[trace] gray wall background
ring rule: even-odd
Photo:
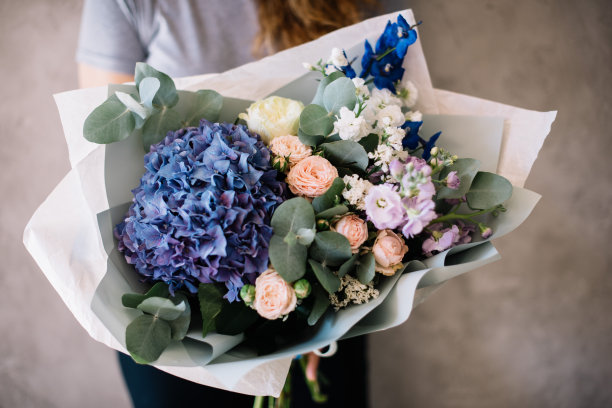
[[[415,311],[408,322],[397,328],[370,336],[371,398],[374,407],[612,407],[612,293],[610,239],[612,219],[611,146],[612,12],[608,1],[446,0],[417,0],[406,3],[422,21],[421,37],[435,86],[536,110],[559,110],[559,115],[526,184],[544,197],[528,221],[512,234],[495,242],[504,259],[494,264],[450,281]],[[69,169],[67,153],[52,93],[77,88],[74,57],[81,5],[79,0],[31,0],[24,2],[1,0],[0,5],[0,92],[0,187],[0,259],[3,264],[0,285],[0,407],[126,407],[130,405],[112,351],[90,339],[69,312],[21,244],[22,231],[29,217]]]

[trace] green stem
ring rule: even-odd
[[[383,54],[376,58],[377,61],[379,61],[386,56],[392,52],[396,50],[396,47],[394,47],[386,50]]]
[[[304,377],[312,398],[314,402],[319,403],[325,403],[327,400],[327,395],[321,393],[319,384],[317,380],[313,381],[309,380],[306,375],[306,370],[307,364],[306,357],[302,357],[299,361],[304,375]]]
[[[276,398],[272,397],[273,396],[268,396],[268,408],[275,408]]]
[[[488,209],[482,210],[469,214],[459,214],[452,212],[437,218],[432,221],[429,225],[437,223],[450,221],[455,219],[466,220],[470,222],[476,223],[476,221],[472,220],[473,217],[497,210],[499,206],[495,206]]]
[[[263,408],[264,396],[255,396],[254,405],[253,403],[253,408]]]

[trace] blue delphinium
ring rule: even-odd
[[[244,283],[253,283],[258,275],[268,268],[268,246],[272,233],[270,221],[273,210],[282,202],[286,187],[284,183],[277,181],[276,172],[270,165],[270,153],[258,135],[249,132],[243,125],[214,124],[202,119],[199,127],[185,128],[169,134],[162,142],[153,146],[145,158],[146,172],[141,179],[140,186],[133,190],[134,198],[125,220],[114,228],[119,250],[147,281],[166,281],[171,292],[185,287],[194,294],[199,283],[223,282],[227,288],[226,300],[235,301]]]
[[[386,88],[395,93],[395,83],[402,78],[404,71],[402,67],[402,63],[407,51],[408,47],[416,41],[417,37],[416,31],[406,21],[403,16],[399,15],[396,23],[387,22],[385,29],[377,41],[375,49],[370,45],[369,41],[365,40],[365,50],[362,60],[362,70],[360,77],[365,79],[368,75],[372,75],[374,84],[378,89]]]

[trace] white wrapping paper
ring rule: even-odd
[[[107,87],[66,92],[55,95],[69,151],[71,170],[34,214],[24,233],[24,243],[55,289],[79,322],[93,338],[115,349],[126,352],[117,334],[121,327],[109,325],[108,305],[121,301],[111,294],[124,290],[123,282],[111,281],[101,286],[108,269],[110,246],[100,235],[98,215],[110,209],[104,183],[105,148],[88,142],[82,137],[82,127],[87,115],[107,98]],[[429,114],[484,116],[503,118],[503,132],[495,150],[500,152],[489,165],[511,181],[517,187],[522,187],[557,112],[539,113],[432,88],[420,40],[409,49],[405,62],[406,76],[414,82],[419,90],[419,110]],[[223,73],[176,79],[178,89],[213,89],[225,96],[253,100],[264,97],[304,74],[302,62],[313,62],[328,55],[332,47],[355,49],[366,37],[373,41],[379,36],[388,20],[395,20],[397,12],[365,21],[329,34],[314,41]],[[255,395],[279,395],[291,361],[291,354],[323,346],[329,342],[328,337],[322,336],[306,345],[262,358],[241,360],[239,355],[223,354],[224,350],[215,352],[215,339],[211,337],[211,360],[222,354],[213,364],[202,366],[188,364],[180,365],[181,361],[194,361],[185,348],[173,347],[156,366],[172,374],[203,384],[232,391]],[[351,329],[347,328],[340,334],[348,337],[394,326],[408,319],[411,309],[443,281],[497,259],[499,255],[489,242],[441,254],[427,261],[428,269],[402,275],[388,284],[388,297],[384,304],[366,316],[355,310]],[[495,236],[515,227],[526,218],[537,201],[538,194],[517,188],[508,213],[513,215]],[[445,264],[448,256],[464,256],[460,263],[451,267]],[[409,23],[414,23],[412,11],[401,12]],[[407,296],[398,296],[392,289],[395,282]],[[98,291],[102,286],[108,291]]]

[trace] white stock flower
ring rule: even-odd
[[[336,47],[331,50],[331,54],[328,62],[334,65],[339,68],[348,65],[348,61],[344,54],[343,50],[339,48]]]
[[[387,136],[386,143],[395,150],[403,150],[402,141],[406,134],[405,130],[400,127],[386,127],[384,130],[384,134]]]
[[[352,81],[356,88],[356,96],[360,97],[361,96],[365,96],[369,97],[370,96],[370,92],[368,88],[365,84],[365,80],[362,78],[356,77],[352,79]]]
[[[421,112],[417,110],[418,111],[411,111],[407,112],[405,117],[407,121],[415,122],[419,122],[422,121],[422,114]]]
[[[382,89],[374,88],[371,94],[371,100],[374,101],[374,105],[380,109],[381,109],[387,106],[393,105],[402,106],[402,101],[389,90],[385,88]]]
[[[369,133],[370,129],[366,121],[362,116],[356,117],[354,112],[343,106],[340,110],[340,115],[334,123],[334,133],[338,133],[341,139],[346,140],[358,141]]]
[[[329,65],[328,63],[325,68],[325,75],[327,76],[335,72],[339,70],[333,65]]]
[[[344,176],[343,180],[345,184],[345,188],[342,193],[343,197],[352,205],[356,206],[359,210],[365,210],[365,198],[370,189],[372,185],[369,181],[361,179],[356,174],[351,176]]]
[[[388,105],[383,108],[377,112],[376,117],[377,122],[377,127],[381,128],[388,127],[396,127],[400,126],[404,124],[405,120],[404,114],[403,114],[399,105]]]
[[[418,91],[415,85],[409,80],[403,80],[400,84],[397,89],[397,93],[402,101],[404,106],[410,108],[414,106],[417,100],[418,96]]]

